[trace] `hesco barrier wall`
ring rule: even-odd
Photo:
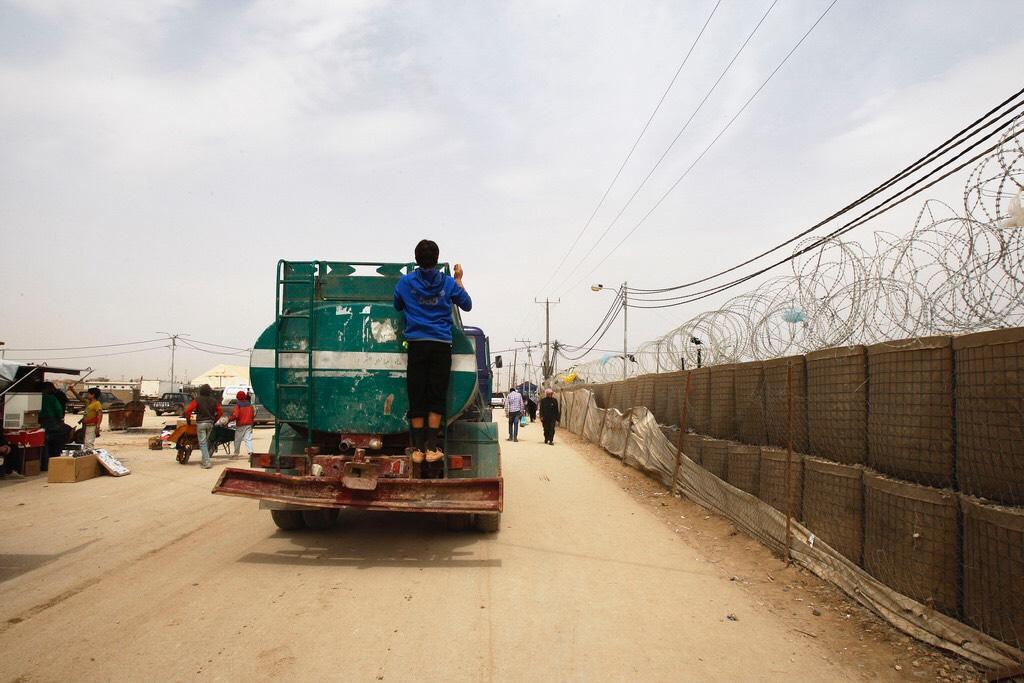
[[[871,346],[829,349],[802,356],[646,376],[603,385],[568,388],[561,393],[564,426],[707,507],[730,518],[738,527],[778,552],[786,552],[786,525],[793,534],[788,551],[793,559],[831,581],[905,632],[995,669],[1024,665],[1024,398],[1024,328],[962,336],[904,340]],[[679,429],[685,407],[686,429]],[[683,402],[687,380],[690,400]]]

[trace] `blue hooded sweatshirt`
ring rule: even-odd
[[[463,311],[471,311],[472,301],[469,295],[452,277],[434,269],[418,268],[400,279],[394,290],[394,305],[397,310],[405,312],[406,325],[405,330],[405,338],[410,341],[437,341],[451,343],[452,339],[451,328],[453,321],[451,307],[453,302]]]

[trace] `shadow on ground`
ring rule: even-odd
[[[479,532],[448,530],[444,515],[414,514],[343,510],[336,525],[325,531],[279,531],[271,538],[288,540],[292,546],[275,552],[252,552],[241,557],[239,561],[247,563],[307,566],[344,566],[360,568],[391,567],[433,567],[458,568],[501,567],[502,560],[480,557],[479,547],[494,535]]]
[[[97,541],[97,538],[79,545],[54,554],[0,554],[0,583],[8,581],[27,572],[34,570],[52,562],[64,556],[77,552]]]

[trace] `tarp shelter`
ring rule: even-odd
[[[191,380],[192,386],[200,386],[204,384],[208,384],[213,388],[217,389],[234,385],[250,385],[248,368],[244,366],[221,364],[217,365]]]

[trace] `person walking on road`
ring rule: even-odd
[[[560,408],[558,402],[553,396],[553,390],[549,388],[545,392],[545,398],[541,399],[539,406],[539,411],[544,434],[544,442],[549,445],[553,445],[556,423],[560,421]]]
[[[197,434],[202,456],[202,467],[207,470],[212,467],[209,444],[209,439],[216,421],[222,417],[223,411],[220,403],[212,395],[212,389],[207,383],[199,388],[199,396],[188,405],[184,412],[186,423],[190,422],[192,413],[196,413],[196,422]]]
[[[523,412],[524,404],[521,394],[513,386],[509,391],[505,398],[505,411],[508,418],[509,432],[509,441],[518,441],[518,434],[520,419]]]
[[[525,400],[526,411],[532,424],[536,419],[538,406],[535,395],[530,395],[528,388]]]
[[[83,421],[84,429],[83,443],[85,448],[90,449],[95,447],[95,440],[100,435],[103,412],[102,405],[99,400],[101,393],[98,388],[93,387],[88,390],[86,395]]]
[[[255,413],[247,392],[241,390],[236,393],[236,401],[231,417],[235,424],[234,453],[232,458],[237,458],[240,454],[241,446],[244,441],[248,453],[251,457],[253,453],[253,445],[252,434]]]
[[[393,300],[395,309],[404,313],[405,321],[404,337],[407,344],[407,389],[409,404],[408,415],[412,445],[411,460],[416,463],[439,461],[445,456],[437,444],[442,418],[447,409],[447,398],[452,359],[452,303],[468,313],[472,308],[472,299],[462,284],[463,270],[461,264],[455,264],[452,277],[436,269],[439,258],[439,246],[431,240],[421,240],[415,247],[416,270],[401,277],[395,288]]]

